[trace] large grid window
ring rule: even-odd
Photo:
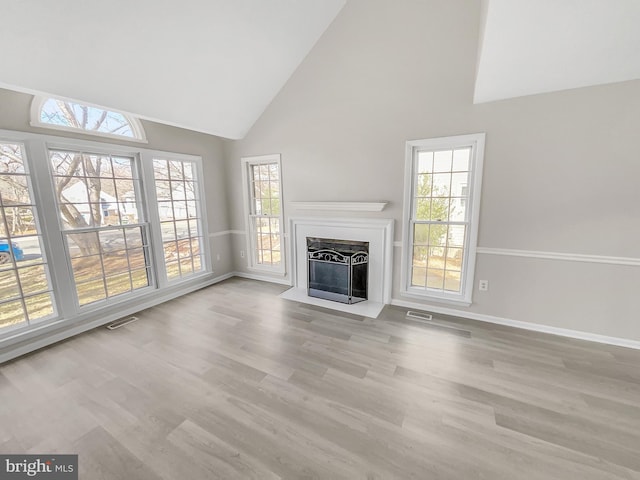
[[[269,155],[269,156],[245,159],[247,181],[249,192],[249,201],[248,216],[249,220],[250,266],[279,272],[283,272],[282,233],[282,205],[280,167],[280,160],[279,155]]]
[[[158,214],[159,214],[166,274],[169,280],[191,276],[203,270],[202,247],[203,241],[199,203],[199,188],[195,162],[178,160],[153,159],[153,171],[156,190]]]
[[[47,263],[42,249],[43,241],[38,224],[36,205],[32,193],[25,152],[22,144],[0,142],[0,329],[15,326],[26,326],[34,322],[46,319],[54,315],[55,311]]]
[[[98,154],[75,151],[51,150],[49,154],[54,178],[56,200],[64,237],[70,258],[78,302],[82,306],[145,288],[151,284],[151,276],[148,251],[148,227],[140,210],[138,169],[134,157]]]
[[[473,279],[473,265],[477,235],[477,225],[482,154],[484,135],[465,135],[467,136],[408,142],[408,164],[410,192],[408,219],[406,269],[406,292],[454,300],[470,302]]]

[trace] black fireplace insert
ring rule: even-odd
[[[368,297],[368,273],[369,243],[365,242],[311,237],[307,237],[308,279],[308,295],[314,297],[350,304],[366,301]]]

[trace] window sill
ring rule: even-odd
[[[468,307],[472,305],[472,301],[464,299],[459,299],[447,298],[431,295],[427,293],[419,293],[405,290],[400,292],[400,296],[413,299],[431,302],[435,302],[448,305],[461,307]]]
[[[278,276],[285,277],[286,275],[286,271],[284,268],[280,269],[273,269],[266,267],[251,266],[247,266],[247,270],[251,272],[259,273],[264,274],[269,274],[274,276]]]

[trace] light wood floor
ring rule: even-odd
[[[112,332],[101,328],[0,366],[0,453],[79,453],[81,479],[314,479],[610,479],[640,479],[640,352],[473,322],[442,318],[433,326],[407,321],[404,309],[387,307],[376,321],[286,301],[276,297],[285,288],[243,279],[233,279],[140,313],[140,321]]]

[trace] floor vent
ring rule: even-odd
[[[406,315],[407,317],[416,319],[421,320],[429,321],[433,318],[431,314],[416,312],[412,311],[408,311]]]
[[[122,319],[117,320],[108,325],[107,325],[106,329],[113,330],[131,323],[137,321],[138,317],[134,316],[130,316]]]
[[[418,321],[433,328],[441,330],[448,331],[453,334],[469,338],[471,337],[471,331],[466,330],[449,325],[437,322],[432,321],[433,317],[431,314],[417,312],[411,311],[407,311],[406,317],[416,321]]]

